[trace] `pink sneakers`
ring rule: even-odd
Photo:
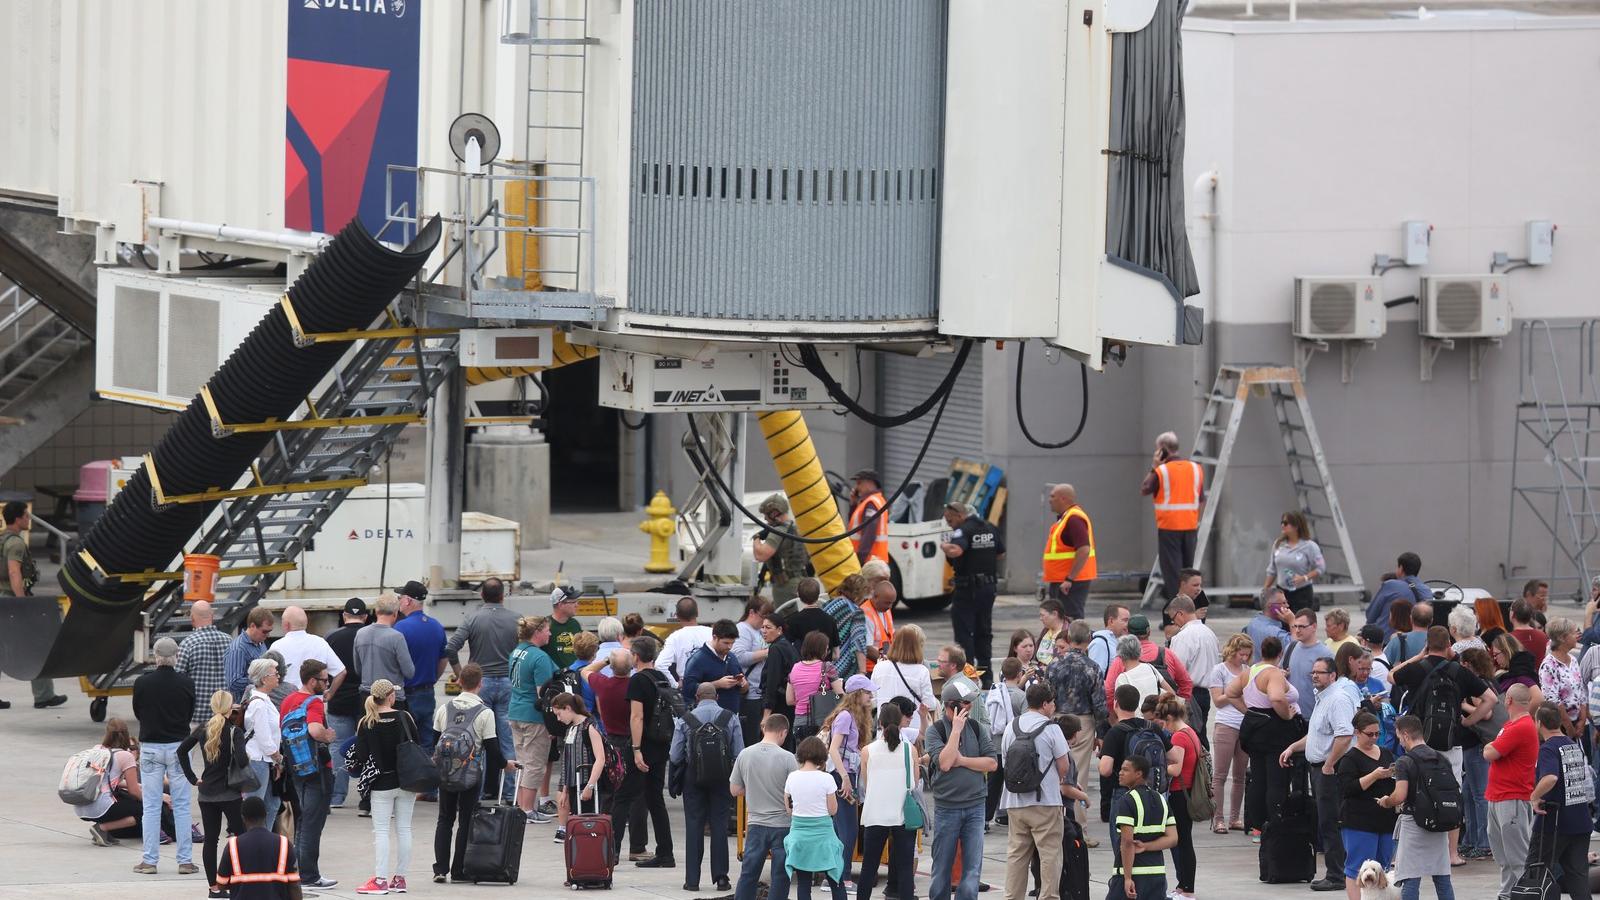
[[[357,889],[357,894],[368,895],[384,895],[389,893],[391,888],[389,882],[380,877],[374,877]]]
[[[388,890],[392,893],[407,893],[406,878],[402,875],[393,875],[388,882]]]

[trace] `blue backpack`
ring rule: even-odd
[[[310,736],[308,728],[307,710],[313,698],[309,697],[297,707],[284,715],[281,727],[281,744],[284,761],[296,776],[308,777],[318,772],[318,756],[314,742]]]
[[[1169,784],[1169,774],[1167,769],[1166,750],[1159,727],[1151,724],[1129,735],[1126,746],[1125,757],[1142,757],[1150,764],[1146,785],[1159,794],[1166,794]]]

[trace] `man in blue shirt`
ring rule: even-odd
[[[731,620],[723,619],[713,624],[711,638],[706,644],[692,651],[686,663],[681,681],[681,687],[687,707],[695,704],[699,684],[705,682],[713,684],[717,690],[717,706],[739,715],[741,696],[746,683],[742,668],[731,650],[738,637],[737,626]]]
[[[245,626],[240,633],[229,645],[224,657],[224,670],[225,684],[237,703],[243,703],[250,690],[250,684],[247,672],[250,664],[266,652],[266,639],[275,625],[271,611],[258,606],[248,613]]]
[[[403,686],[409,710],[416,721],[419,733],[419,744],[431,752],[436,736],[432,726],[436,703],[434,686],[448,664],[445,654],[447,639],[443,625],[425,613],[424,604],[428,593],[426,587],[417,581],[410,581],[399,590],[400,618],[393,627],[405,638],[414,666],[414,674]]]
[[[1116,658],[1115,647],[1119,638],[1127,633],[1130,614],[1128,607],[1117,604],[1109,604],[1103,612],[1103,627],[1092,634],[1087,651],[1088,658],[1094,663],[1103,679],[1112,659]]]
[[[1420,556],[1411,552],[1404,552],[1398,556],[1396,568],[1380,586],[1370,602],[1366,612],[1366,622],[1383,628],[1385,641],[1394,634],[1389,624],[1389,608],[1396,599],[1404,599],[1413,603],[1426,602],[1433,599],[1431,590],[1418,577],[1420,570]]]
[[[1264,611],[1260,612],[1248,622],[1245,631],[1251,639],[1254,648],[1252,659],[1253,664],[1261,661],[1261,645],[1268,636],[1277,636],[1286,648],[1290,641],[1288,625],[1293,619],[1285,603],[1282,591],[1273,587],[1266,596]]]

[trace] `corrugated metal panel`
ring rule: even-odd
[[[637,312],[708,319],[856,323],[927,319],[934,316],[945,4],[916,0],[869,0],[823,4],[798,0],[637,0],[635,12],[629,307]]]
[[[916,479],[926,484],[947,476],[950,462],[957,458],[980,460],[984,457],[983,403],[982,396],[983,370],[981,347],[971,354],[956,382],[937,430]],[[879,368],[880,401],[878,409],[887,414],[902,412],[913,407],[931,395],[948,372],[953,357],[921,358],[882,353]],[[914,423],[880,432],[880,473],[884,478],[886,491],[894,489],[909,472],[933,419],[931,413]]]
[[[56,0],[8,0],[0,5],[0,36],[4,36],[5,50],[0,53],[0,123],[0,192],[47,197],[55,195],[57,183],[57,110],[60,96],[59,61],[60,8]]]

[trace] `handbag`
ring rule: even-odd
[[[253,794],[261,789],[260,779],[252,766],[245,747],[253,732],[242,735],[237,729],[230,730],[231,752],[226,779],[226,783],[229,789],[236,790],[242,795]]]
[[[923,809],[913,790],[914,783],[911,761],[911,748],[909,743],[903,743],[905,752],[904,757],[907,789],[902,802],[903,824],[905,828],[914,830],[922,828],[925,822]]]
[[[407,738],[396,747],[396,772],[402,789],[412,793],[425,794],[437,791],[441,782],[438,770],[431,757],[418,743],[414,723],[408,713],[402,713]]]

